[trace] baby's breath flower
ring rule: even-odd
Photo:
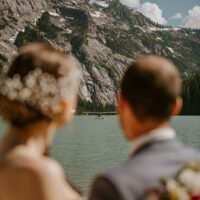
[[[78,83],[80,79],[80,71],[76,70],[72,71],[70,75],[64,76],[56,79],[53,75],[43,72],[39,69],[35,69],[27,74],[23,81],[20,75],[15,75],[11,78],[5,77],[2,76],[0,80],[0,93],[12,101],[18,101],[34,107],[39,110],[44,114],[49,115],[53,112],[54,114],[61,112],[60,103],[63,99],[68,99],[77,92],[78,88]]]

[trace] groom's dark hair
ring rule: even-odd
[[[123,96],[128,102],[131,108],[139,119],[144,120],[151,118],[158,120],[164,120],[170,117],[172,109],[176,102],[177,98],[181,96],[181,81],[179,73],[174,64],[170,61],[162,57],[156,56],[145,56],[134,61],[130,65],[126,71],[121,84],[121,92]]]

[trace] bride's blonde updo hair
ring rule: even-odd
[[[76,95],[78,91],[79,83],[81,75],[78,63],[71,55],[67,55],[60,51],[55,49],[49,45],[37,43],[33,43],[25,46],[20,49],[18,55],[12,63],[7,72],[0,77],[0,113],[3,118],[14,126],[21,127],[26,126],[35,121],[45,119],[50,120],[54,119],[63,113],[60,103],[63,100],[69,99]]]

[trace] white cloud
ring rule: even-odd
[[[138,10],[140,12],[153,21],[157,23],[165,25],[166,23],[167,25],[167,21],[163,16],[162,9],[160,9],[158,5],[154,3],[146,2],[143,4],[142,4]]]
[[[157,23],[165,25],[166,23],[167,25],[167,20],[163,17],[163,13],[162,9],[160,9],[158,5],[154,3],[146,2],[144,4],[140,5],[140,0],[120,0],[121,3],[129,7],[133,8],[137,8],[137,10],[153,21]]]
[[[140,0],[120,0],[121,3],[129,7],[133,8],[137,8],[140,4]]]
[[[184,21],[184,26],[183,24],[184,27],[193,28],[200,28],[200,6],[197,5],[195,6],[190,10],[188,11],[188,15],[184,18],[183,23]]]
[[[177,19],[181,19],[182,18],[182,14],[178,12],[179,13],[177,13],[168,19],[174,20]]]

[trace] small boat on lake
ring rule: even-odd
[[[97,116],[94,118],[97,120],[101,120],[105,119],[101,113],[97,113]]]

